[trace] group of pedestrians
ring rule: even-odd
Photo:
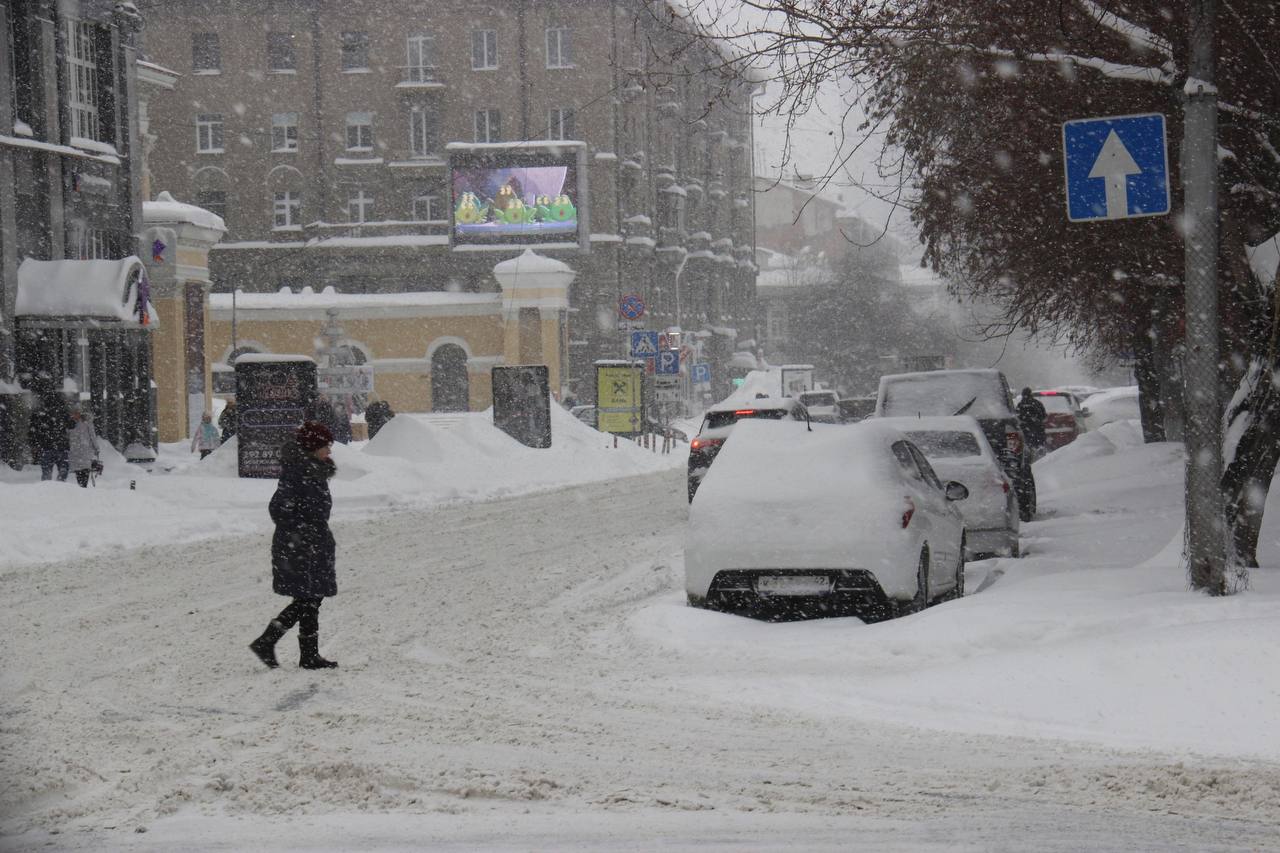
[[[93,475],[102,471],[99,445],[91,413],[76,405],[71,407],[61,395],[50,392],[41,397],[39,408],[32,415],[29,431],[29,439],[33,455],[41,468],[42,480],[52,480],[56,471],[58,481],[66,481],[70,473],[74,473],[77,484],[87,488]]]

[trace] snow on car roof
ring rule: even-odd
[[[735,399],[723,401],[708,408],[708,412],[718,412],[733,411],[745,409],[775,409],[780,408],[790,410],[796,407],[798,403],[794,398],[786,397],[758,397],[748,400]]]
[[[1012,410],[998,371],[989,369],[947,370],[888,375],[881,377],[878,398],[877,413],[882,416],[951,415],[963,413],[977,417],[1008,417]]]

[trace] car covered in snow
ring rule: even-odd
[[[1103,390],[1090,396],[1084,401],[1085,413],[1085,422],[1088,429],[1093,430],[1111,422],[1123,420],[1141,420],[1138,386],[1122,386]]]
[[[1007,380],[1001,372],[993,369],[964,369],[931,371],[882,376],[880,381],[876,411],[877,417],[904,417],[969,415],[977,420],[1016,491],[1021,521],[1030,521],[1035,517],[1037,497],[1032,467],[1032,453],[1025,440],[1012,400]]]
[[[842,421],[842,417],[835,392],[827,390],[815,390],[800,393],[798,399],[807,411],[812,422],[835,423]]]
[[[845,427],[791,423],[739,422],[690,508],[685,556],[686,592],[690,605],[739,612],[782,606],[817,615],[851,613],[875,620],[921,609],[940,598],[963,595],[965,527],[956,502],[968,497],[964,485],[940,481],[922,452],[899,430],[872,419]]]
[[[969,497],[958,505],[965,522],[966,534],[966,560],[972,560],[995,556],[1020,556],[1019,534],[1020,522],[1017,501],[1010,481],[1003,471],[978,421],[968,416],[953,417],[885,418],[881,422],[899,429],[926,457],[940,480],[961,482],[968,489]]]
[[[690,453],[688,459],[688,498],[691,503],[702,480],[723,446],[735,424],[742,419],[773,421],[791,420],[808,422],[807,410],[795,399],[790,397],[775,397],[759,394],[749,402],[728,401],[709,408],[705,414],[698,433],[690,442]]]

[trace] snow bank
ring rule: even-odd
[[[163,446],[152,470],[129,464],[103,441],[105,472],[91,489],[81,490],[72,483],[39,482],[39,466],[27,466],[22,472],[0,469],[0,565],[18,565],[146,546],[263,532],[270,526],[266,511],[275,481],[238,479],[235,438],[200,462],[186,441]],[[683,466],[685,453],[657,454],[622,439],[615,450],[612,436],[600,433],[552,405],[553,447],[546,449],[527,448],[492,426],[492,412],[459,414],[446,420],[404,413],[392,419],[370,443],[334,446],[334,458],[339,470],[332,484],[335,519],[362,517],[393,509],[425,508],[456,501],[477,501],[629,476]]]

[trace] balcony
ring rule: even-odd
[[[402,73],[402,80],[394,85],[396,89],[425,90],[442,89],[446,87],[446,83],[434,66],[403,66],[399,68]]]

